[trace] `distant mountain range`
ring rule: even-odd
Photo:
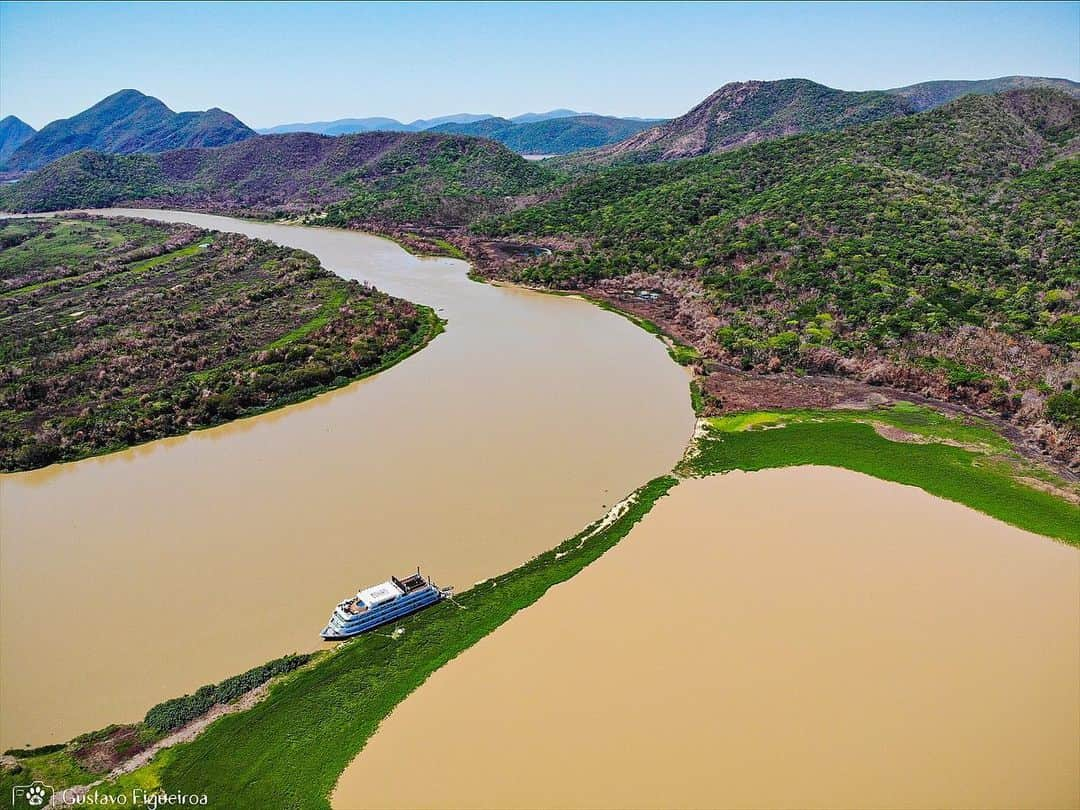
[[[496,140],[519,153],[552,155],[564,154],[617,142],[656,124],[656,120],[627,119],[589,114],[569,117],[552,117],[526,121],[492,118],[470,123],[447,123],[435,127],[430,131],[469,135]]]
[[[0,120],[0,165],[18,148],[37,132],[30,126],[15,116],[8,116]]]
[[[494,139],[522,154],[556,155],[614,143],[657,123],[661,119],[622,118],[585,113],[562,108],[540,113],[525,113],[512,118],[466,113],[417,120],[407,123],[384,117],[355,118],[316,122],[285,124],[257,130],[260,134],[279,134],[293,132],[309,132],[327,135],[338,135],[377,131],[415,132],[433,131]]]
[[[1044,88],[1059,89],[1075,97],[1080,95],[1080,84],[1063,79],[1049,79],[1034,77],[1005,77],[997,79],[967,82],[961,81],[931,82],[883,91],[846,91],[830,88],[806,79],[735,82],[723,86],[683,116],[641,132],[620,142],[574,156],[572,162],[647,162],[685,158],[720,152],[766,140],[807,132],[820,132],[907,115],[935,107],[969,93],[987,94],[1015,89]]]
[[[135,90],[120,90],[71,118],[54,121],[30,136],[4,157],[1,168],[8,171],[25,171],[37,169],[67,154],[86,148],[107,153],[159,152],[184,147],[220,146],[253,137],[256,133],[229,113],[216,108],[205,111],[176,113],[159,100]]]
[[[328,135],[338,135],[374,131],[419,132],[450,124],[469,124],[492,119],[517,123],[532,123],[554,119],[567,118],[594,114],[577,112],[569,109],[556,109],[542,113],[527,113],[507,119],[488,114],[459,113],[427,119],[418,119],[408,123],[387,117],[348,118],[325,121],[283,124],[255,130],[260,134],[279,134],[293,132],[309,132]]]
[[[884,92],[907,99],[913,111],[919,112],[934,108],[967,94],[996,94],[1012,90],[1039,88],[1048,88],[1057,89],[1075,97],[1080,97],[1080,84],[1066,79],[1022,76],[1008,76],[994,79],[965,81],[957,80],[930,81],[888,90]]]
[[[1066,80],[1025,77],[1008,77],[975,82],[941,81],[888,90],[854,92],[832,89],[805,79],[739,82],[725,85],[681,117],[662,123],[560,111],[525,114],[514,119],[462,114],[401,124],[392,119],[374,118],[320,124],[330,133],[353,126],[374,126],[384,131],[372,135],[413,137],[389,141],[372,138],[334,146],[334,139],[258,135],[223,110],[175,114],[158,100],[133,90],[120,91],[73,118],[57,121],[32,134],[17,118],[4,119],[0,144],[12,149],[4,167],[10,171],[36,169],[77,150],[91,150],[73,160],[56,162],[34,179],[4,189],[5,204],[23,210],[99,205],[120,201],[149,200],[228,208],[326,205],[343,201],[361,186],[389,206],[384,173],[358,172],[358,155],[385,143],[396,165],[426,176],[426,162],[445,152],[454,155],[455,171],[489,178],[497,188],[524,188],[526,184],[505,180],[525,176],[514,153],[561,154],[584,150],[558,159],[566,168],[612,163],[643,163],[693,157],[794,134],[831,131],[885,119],[905,117],[965,94],[1019,89],[1056,89],[1074,98],[1080,97],[1080,84]],[[440,199],[458,186],[458,176],[451,172],[411,185],[408,192],[429,193]],[[464,221],[478,206],[471,202],[450,216],[453,205],[437,206],[439,221]],[[105,161],[104,155],[167,151],[162,160]],[[423,132],[385,132],[394,125],[425,128]],[[377,196],[363,179],[369,176],[381,183]],[[475,172],[468,144],[472,143],[475,159],[488,168]],[[210,153],[197,147],[232,145],[232,149]],[[499,142],[480,146],[476,136]],[[411,211],[425,208],[415,197]]]
[[[329,121],[284,124],[256,130],[260,134],[281,134],[297,132],[304,132],[328,135],[341,135],[375,131],[416,132],[426,130],[447,123],[469,123],[486,119],[492,116],[481,114],[460,113],[429,119],[418,119],[409,123],[404,123],[395,119],[386,117],[348,118]]]
[[[521,154],[569,155],[558,160],[567,166],[667,160],[699,156],[797,133],[828,131],[925,111],[967,94],[994,94],[1017,89],[1053,88],[1080,98],[1080,84],[1064,79],[1012,76],[970,81],[935,81],[884,90],[847,91],[830,88],[806,79],[728,83],[685,114],[671,121],[595,115],[563,108],[505,118],[485,114],[463,113],[405,122],[386,117],[353,118],[318,122],[285,124],[258,131],[262,134],[307,132],[333,136],[376,131],[407,132],[430,131],[492,139]],[[158,99],[130,89],[117,92],[71,118],[54,121],[37,132],[13,115],[0,121],[0,171],[15,175],[36,170],[67,154],[86,148],[105,154],[154,153],[183,148],[223,146],[257,136],[256,132],[222,109],[175,113]]]

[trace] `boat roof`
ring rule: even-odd
[[[362,590],[357,593],[357,598],[365,605],[369,607],[373,607],[396,598],[403,595],[404,591],[397,586],[393,581],[389,580],[379,584]]]

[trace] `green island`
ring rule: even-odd
[[[0,471],[24,470],[96,455],[222,423],[290,404],[387,368],[426,344],[443,326],[433,311],[331,274],[310,254],[233,234],[212,233],[192,227],[120,218],[68,216],[3,221],[0,231]]]
[[[480,583],[453,599],[396,623],[391,631],[366,634],[313,657],[272,682],[267,697],[249,708],[219,718],[194,740],[161,750],[147,765],[93,788],[102,795],[129,794],[134,788],[208,795],[212,806],[216,797],[229,796],[229,807],[326,808],[339,775],[394,708],[435,671],[538,599],[550,588],[569,579],[626,537],[652,506],[683,478],[808,464],[838,466],[921,489],[968,506],[1026,530],[1080,547],[1080,513],[1075,488],[1018,457],[1005,439],[980,420],[947,416],[928,408],[902,402],[873,409],[799,410],[740,413],[705,419],[693,445],[673,474],[652,480],[613,508],[609,516],[514,570]],[[62,745],[17,754],[20,772],[3,774],[2,792],[29,774],[57,786],[91,783],[104,777],[87,769],[78,754],[92,734]],[[157,706],[135,730],[116,735],[114,726],[95,735],[147,740],[161,734],[147,722],[162,710]],[[211,686],[178,701],[187,706]]]

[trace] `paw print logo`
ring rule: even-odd
[[[18,799],[22,800],[21,804],[31,807],[38,808],[45,806],[52,796],[53,788],[39,781],[35,781],[29,785],[23,785],[15,786],[12,791],[13,804],[20,806]]]

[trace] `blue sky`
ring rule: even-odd
[[[1080,2],[1057,3],[719,4],[580,3],[576,4],[147,3],[0,3],[0,115],[16,114],[35,127],[79,111],[119,88],[132,87],[156,96],[177,110],[223,107],[254,127],[285,122],[382,115],[408,120],[462,111],[506,115],[562,107],[610,114],[667,117],[680,114],[727,81],[799,76],[844,89],[884,88],[933,79],[985,78],[1019,73],[1080,79]]]

